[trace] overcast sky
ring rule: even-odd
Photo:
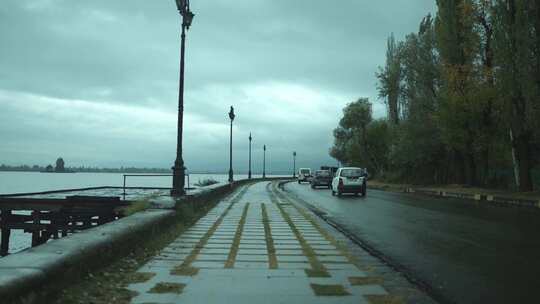
[[[435,0],[347,0],[333,1],[309,0],[191,0],[192,11],[196,14],[191,28],[187,34],[184,142],[184,160],[189,170],[225,171],[228,167],[228,109],[233,104],[237,115],[234,122],[233,155],[236,172],[246,171],[247,165],[249,131],[253,133],[253,170],[259,172],[262,166],[262,145],[267,144],[267,168],[271,171],[283,170],[292,166],[292,151],[298,151],[297,165],[315,168],[323,164],[336,164],[327,154],[333,142],[332,133],[346,104],[360,97],[370,97],[377,117],[385,116],[384,106],[377,100],[375,72],[384,62],[387,36],[392,32],[400,39],[410,32],[415,32],[422,17],[436,10]],[[68,165],[162,167],[170,167],[175,159],[179,63],[179,41],[180,19],[174,0],[102,0],[84,1],[62,0],[2,0],[0,13],[0,163],[46,165],[62,155]]]

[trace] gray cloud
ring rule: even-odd
[[[314,167],[324,163],[334,163],[326,154],[332,143],[332,133],[344,105],[362,95],[376,102],[375,77],[377,66],[383,64],[387,37],[393,31],[399,38],[416,29],[421,17],[436,9],[433,0],[340,1],[329,5],[327,1],[213,0],[191,0],[192,8],[196,15],[187,40],[185,154],[187,167],[196,170],[224,170],[227,166],[228,122],[227,113],[229,105],[235,105],[238,114],[234,131],[235,165],[242,171],[247,164],[247,135],[253,131],[256,168],[260,167],[261,145],[268,144],[272,169],[281,170],[289,167],[293,149],[299,152],[299,164]],[[3,143],[0,149],[0,163],[48,163],[60,154],[73,164],[113,166],[127,165],[169,167],[174,159],[179,55],[179,17],[173,1],[130,1],[6,0],[0,8],[0,133]],[[375,104],[376,115],[384,116],[384,106]]]

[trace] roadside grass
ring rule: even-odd
[[[157,273],[149,272],[133,272],[135,273],[130,273],[130,274],[127,280],[131,283],[142,283],[147,281],[153,278],[156,274]]]
[[[213,185],[219,183],[219,182],[211,178],[206,179],[200,180],[198,182],[193,185],[200,187],[201,187]]]
[[[149,208],[151,200],[157,198],[159,195],[159,193],[155,192],[151,194],[139,199],[132,203],[128,206],[124,207],[120,210],[121,212],[124,216],[128,216],[138,212],[143,211]]]
[[[170,293],[181,294],[186,285],[187,284],[179,283],[160,282],[150,289],[149,293]]]

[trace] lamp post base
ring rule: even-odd
[[[172,167],[173,173],[173,186],[171,190],[171,196],[176,196],[174,197],[185,195],[184,183],[185,173],[185,167],[175,163],[175,167]]]
[[[233,177],[233,173],[232,169],[230,170],[229,171],[229,177],[228,181],[229,183],[233,183],[234,181]]]

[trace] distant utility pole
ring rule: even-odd
[[[266,149],[266,145],[264,145],[263,148],[263,176],[261,177],[265,178],[266,177],[265,170],[265,159]]]
[[[248,179],[250,179],[252,178],[251,165],[251,150],[252,142],[252,138],[251,131],[248,140],[249,138],[249,166],[248,175]]]

